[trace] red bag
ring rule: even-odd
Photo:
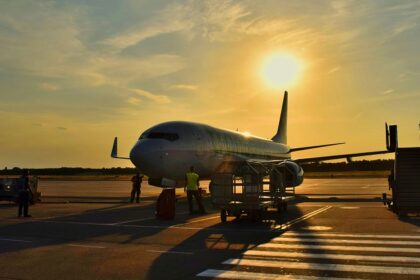
[[[167,189],[163,189],[161,193],[158,198],[156,206],[156,218],[161,219],[169,220],[174,218],[175,216],[175,201],[176,203],[175,189],[173,188],[169,188]]]

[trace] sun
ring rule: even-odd
[[[286,88],[292,85],[297,81],[302,67],[301,62],[297,58],[290,54],[286,53],[274,53],[264,58],[261,69],[261,75],[263,80],[268,87],[275,89]]]

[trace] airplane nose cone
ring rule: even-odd
[[[139,145],[138,141],[132,149],[131,149],[129,157],[133,164],[137,167],[139,167],[140,163],[140,157],[141,153]]]
[[[150,177],[158,176],[159,166],[161,165],[160,161],[162,161],[161,148],[160,148],[149,141],[138,141],[135,145],[130,152],[130,159],[135,166],[144,174]]]

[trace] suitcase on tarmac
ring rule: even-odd
[[[160,219],[169,220],[174,218],[175,216],[175,203],[176,201],[175,190],[176,189],[173,188],[169,189],[163,189],[161,193],[158,198],[156,206],[156,218]]]

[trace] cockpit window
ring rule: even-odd
[[[143,139],[147,138],[147,135],[150,133],[146,131],[147,132],[142,133],[139,138],[140,139],[138,140]]]
[[[147,133],[143,133],[140,137],[140,139],[164,139],[170,141],[175,141],[179,139],[179,138],[178,134],[174,133],[158,132],[151,132]]]

